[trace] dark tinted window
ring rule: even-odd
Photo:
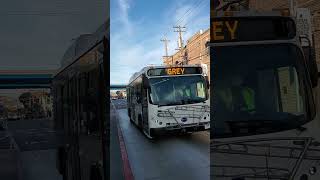
[[[248,41],[271,40],[282,40],[291,39],[295,37],[296,33],[295,24],[293,20],[288,18],[282,17],[269,17],[241,18],[230,17],[226,18],[211,18],[211,38],[212,42],[227,42]]]
[[[306,122],[306,109],[304,101],[305,89],[302,82],[305,78],[304,73],[298,65],[303,61],[301,54],[296,47],[289,45],[257,45],[253,46],[212,47],[211,51],[213,70],[213,102],[211,107],[213,112],[212,129],[211,134],[215,137],[238,136],[258,134],[280,131],[296,127]]]

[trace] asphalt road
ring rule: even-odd
[[[52,120],[44,119],[40,119],[36,120],[24,120],[10,121],[8,122],[8,126],[9,132],[11,132],[21,151],[25,151],[44,150],[53,149],[57,147],[59,143],[59,139],[57,138],[57,134],[53,129],[53,124]]]
[[[20,153],[23,180],[62,180],[61,175],[57,172],[56,165],[56,154],[54,148],[56,144],[56,139],[53,132],[52,127],[52,121],[45,119],[39,120],[22,120],[12,121],[8,122],[8,130],[13,136],[21,152]]]
[[[148,140],[141,131],[129,121],[126,108],[120,108],[126,102],[123,100],[113,100],[114,104],[118,108],[117,112],[119,117],[119,124],[121,128],[124,139],[131,168],[135,179],[140,180],[199,180],[197,179],[206,180],[210,180],[210,156],[209,148],[210,138],[208,132],[200,132],[189,135],[171,135],[160,138],[156,140]]]

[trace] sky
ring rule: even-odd
[[[186,26],[186,32],[182,34],[184,42],[194,34],[199,31],[208,29],[210,21],[210,0],[110,0],[111,13],[110,18],[110,62],[110,84],[127,84],[130,78],[135,72],[139,71],[144,67],[151,64],[162,65],[162,56],[165,55],[164,44],[159,40],[165,37],[170,40],[169,45],[169,56],[176,52],[178,35],[174,30],[173,26],[177,25]]]
[[[72,43],[75,38],[82,34],[94,32],[107,18],[109,10],[109,5],[106,0],[18,0],[2,1],[0,8],[0,70],[17,69],[56,69],[60,67],[60,62],[64,53]]]

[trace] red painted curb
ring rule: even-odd
[[[123,169],[125,180],[134,180],[134,178],[130,165],[127,152],[126,149],[125,144],[121,130],[119,126],[118,127],[118,135],[120,144],[120,148],[122,160],[123,162]]]

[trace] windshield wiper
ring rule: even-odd
[[[164,106],[177,105],[181,105],[185,103],[182,102],[172,102],[168,103],[158,104],[158,107]]]
[[[277,120],[270,120],[256,119],[254,120],[246,120],[230,121],[226,121],[226,122],[229,126],[232,132],[232,133],[241,134],[245,131],[245,133],[259,133],[275,131],[281,130],[286,127],[285,123],[283,121]]]
[[[167,78],[169,79],[165,79],[155,83],[151,84],[151,86],[153,86],[157,84],[159,84],[170,80],[172,79]]]
[[[205,103],[206,100],[204,99],[189,99],[191,98],[185,100],[181,100],[184,101],[188,103],[202,103],[200,102]]]

